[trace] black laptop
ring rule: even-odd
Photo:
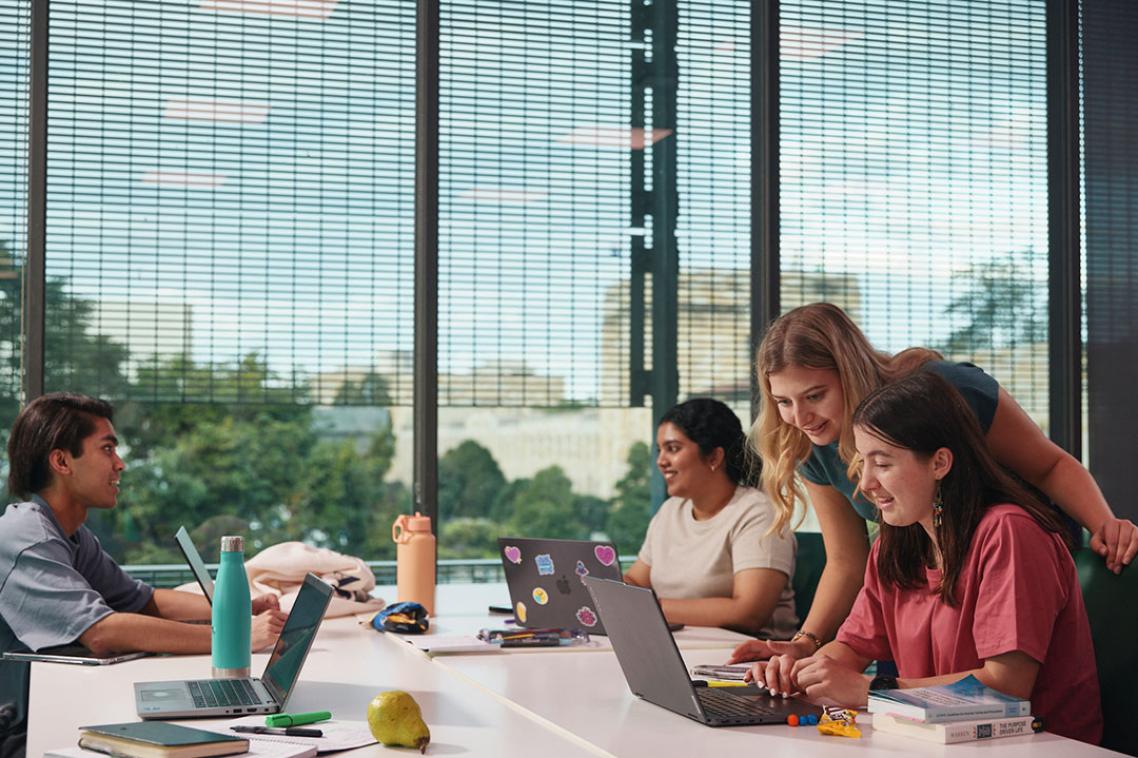
[[[500,554],[516,620],[519,625],[532,628],[554,627],[583,629],[591,634],[605,634],[604,626],[583,583],[585,577],[594,576],[620,581],[622,576],[615,546],[610,542],[597,541],[504,537],[499,539]]]
[[[205,565],[188,532],[184,526],[180,526],[175,535],[175,540],[187,563],[207,600],[212,604],[213,590],[213,581]]]
[[[822,714],[820,708],[798,699],[773,697],[754,686],[713,688],[693,683],[652,590],[590,576],[583,580],[605,625],[610,641],[632,693],[650,702],[709,726],[785,724],[789,715]]]

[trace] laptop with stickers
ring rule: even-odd
[[[596,541],[501,537],[499,541],[499,549],[515,617],[520,626],[535,628],[553,627],[582,629],[592,634],[605,634],[604,628],[583,582],[584,577],[593,576],[620,581],[622,576],[616,549],[612,542]]]
[[[789,715],[820,715],[821,709],[803,700],[770,696],[756,687],[708,687],[704,681],[693,682],[689,677],[686,665],[667,626],[656,596],[653,590],[588,576],[583,580],[608,631],[608,637],[633,695],[709,726],[785,724]]]

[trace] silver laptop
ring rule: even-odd
[[[135,683],[136,711],[142,719],[160,719],[221,716],[242,714],[275,713],[282,711],[295,685],[329,603],[333,589],[310,572],[306,577],[261,678],[185,680]]]
[[[198,551],[185,527],[181,525],[175,535],[176,542],[195,578],[199,584],[206,598],[212,606],[213,588],[213,581]]]
[[[820,715],[821,709],[803,700],[772,697],[755,686],[715,688],[707,687],[705,682],[691,680],[682,657],[670,632],[653,590],[588,576],[583,580],[604,623],[614,651],[632,693],[654,704],[710,726],[785,724],[789,715]]]

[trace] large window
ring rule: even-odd
[[[938,0],[839,2],[784,0],[781,4],[780,197],[782,304],[784,309],[822,298],[845,305],[879,348],[894,351],[913,345],[934,346],[954,360],[972,360],[994,374],[1046,429],[1048,402],[1047,297],[1048,288],[1045,3],[1030,1],[962,4]]]
[[[26,188],[30,6],[27,0],[0,0],[0,449],[6,447],[7,435],[18,408],[21,385],[21,354],[22,262],[26,245]],[[0,471],[6,479],[6,465],[2,465]]]
[[[411,397],[414,140],[414,2],[309,2],[53,2],[50,17],[46,390],[76,389],[113,399],[129,465],[120,507],[94,523],[118,558],[134,562],[174,559],[170,537],[181,522],[192,528],[206,555],[216,551],[218,534],[235,528],[251,535],[252,546],[292,537],[374,557],[392,554],[389,522],[410,500],[394,465],[396,445],[389,409]]]
[[[414,356],[415,0],[164,0],[152,2],[52,0],[50,7],[46,261],[46,387],[102,395],[115,402],[129,466],[120,508],[92,522],[117,559],[133,562],[176,560],[169,536],[184,522],[208,556],[224,531],[243,530],[257,544],[296,538],[377,559],[394,555],[388,532],[394,514],[411,508]],[[750,399],[752,2],[711,0],[540,2],[445,0],[440,5],[438,355],[440,556],[491,557],[499,532],[614,538],[625,555],[637,549],[651,510],[654,403],[711,395],[729,402],[746,419]],[[782,308],[825,299],[846,307],[882,350],[924,344],[989,369],[1045,427],[1048,395],[1045,4],[1027,0],[990,3],[782,0],[780,6],[779,199]],[[0,321],[0,424],[9,427],[20,380],[20,262],[25,250],[28,1],[0,0],[0,154]]]

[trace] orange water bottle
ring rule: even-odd
[[[392,526],[392,536],[397,545],[397,601],[416,601],[425,607],[430,615],[434,616],[436,539],[431,530],[431,522],[429,517],[416,512],[414,516],[403,514],[398,517]]]

